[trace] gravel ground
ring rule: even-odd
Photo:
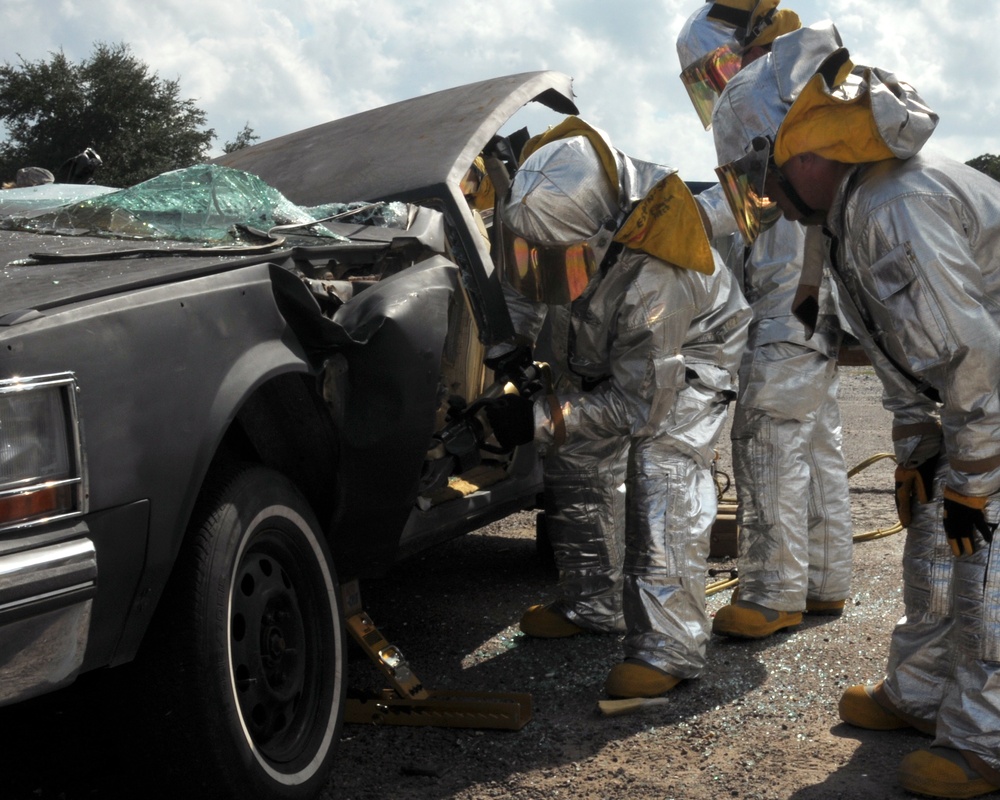
[[[890,630],[902,613],[900,565],[903,535],[893,535],[857,543],[851,600],[843,618],[809,617],[796,631],[749,643],[713,637],[707,674],[672,691],[665,702],[626,716],[606,717],[598,711],[604,677],[621,656],[618,637],[591,635],[551,641],[531,640],[519,633],[516,622],[527,605],[553,598],[555,580],[535,555],[533,516],[518,515],[410,561],[385,579],[362,586],[367,609],[386,637],[400,648],[427,687],[531,693],[534,718],[519,731],[352,725],[346,726],[339,765],[326,797],[339,800],[396,797],[424,800],[501,798],[607,800],[620,798],[697,800],[701,798],[907,798],[895,784],[895,768],[903,755],[928,743],[919,733],[869,733],[839,723],[836,704],[845,687],[882,677]],[[840,400],[849,468],[890,449],[889,418],[879,405],[880,384],[869,368],[842,368]],[[880,460],[851,478],[855,535],[893,526],[892,460]],[[373,666],[360,653],[351,670],[353,686],[380,685]],[[708,596],[710,614],[728,601],[729,590]],[[734,564],[719,559],[710,565],[719,570]],[[728,442],[719,462],[728,471]]]
[[[598,712],[604,677],[621,656],[618,637],[591,635],[552,641],[531,640],[518,633],[517,621],[527,605],[553,598],[556,580],[535,553],[533,514],[520,514],[402,564],[388,577],[362,584],[363,604],[379,628],[406,656],[414,671],[430,689],[531,693],[533,711],[531,721],[517,731],[346,724],[337,766],[323,800],[480,800],[484,798],[612,800],[699,800],[703,798],[906,798],[895,784],[895,769],[902,755],[927,743],[918,733],[869,733],[838,723],[836,704],[846,686],[879,679],[884,669],[889,633],[902,612],[900,565],[903,536],[892,535],[857,544],[851,600],[843,618],[809,618],[796,630],[752,643],[713,638],[707,671],[702,678],[681,684],[664,702],[629,715],[606,717]],[[4,753],[0,800],[73,800],[77,798],[157,798],[156,787],[139,765],[171,758],[169,752],[146,753],[115,693],[116,670],[85,676],[70,690],[0,710],[0,742]],[[842,368],[841,402],[848,466],[890,449],[889,420],[879,403],[880,385],[869,368]],[[882,459],[851,479],[856,533],[893,526],[892,461]],[[351,657],[351,688],[378,689],[386,683],[360,650]],[[729,590],[709,595],[710,613],[728,601]],[[735,564],[717,559],[709,566],[723,570]],[[719,463],[729,472],[727,442]]]

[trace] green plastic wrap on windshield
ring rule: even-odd
[[[236,244],[265,235],[286,235],[290,229],[297,236],[319,237],[324,240],[347,241],[316,222],[335,215],[348,216],[352,222],[406,228],[406,206],[401,203],[367,203],[329,204],[311,209],[297,206],[272,187],[250,173],[215,165],[199,165],[166,173],[130,188],[84,199],[74,203],[7,217],[0,221],[2,228],[65,235],[85,235],[147,240],[168,240],[199,243],[207,245]]]

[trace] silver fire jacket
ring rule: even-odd
[[[827,221],[835,240],[832,259],[849,297],[840,296],[842,305],[861,320],[872,339],[867,346],[886,385],[885,405],[893,414],[898,459],[907,461],[906,443],[914,438],[899,435],[910,426],[934,421],[939,410],[950,470],[945,483],[962,494],[984,497],[1000,490],[1000,191],[996,181],[972,168],[953,161],[918,154],[904,161],[895,159],[857,167],[844,180]],[[924,390],[936,390],[941,406],[927,396]]]

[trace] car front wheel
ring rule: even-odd
[[[185,738],[190,746],[189,776],[206,796],[279,800],[302,800],[318,795],[328,777],[343,718],[345,692],[346,648],[339,590],[329,553],[309,506],[292,484],[278,473],[255,465],[233,470],[204,493],[166,601],[170,624],[160,627],[171,642],[163,652],[174,664]]]

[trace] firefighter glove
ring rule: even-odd
[[[525,371],[533,364],[532,349],[526,345],[519,345],[501,354],[484,359],[484,365],[493,371],[498,382],[511,382],[518,386],[522,382]]]
[[[518,394],[505,394],[498,398],[486,401],[484,407],[487,418],[499,445],[505,450],[512,450],[518,445],[530,443],[534,437],[534,422],[533,403],[531,399]]]
[[[924,505],[933,499],[933,486],[938,458],[936,454],[917,466],[911,467],[897,466],[895,472],[895,501],[899,519],[904,527],[909,527],[912,519],[912,504],[914,500]]]
[[[997,524],[988,522],[985,515],[985,509],[989,498],[966,496],[945,487],[944,495],[943,518],[944,528],[950,545],[955,556],[963,556],[973,554],[978,546],[974,532],[978,531],[987,543],[991,543]]]

